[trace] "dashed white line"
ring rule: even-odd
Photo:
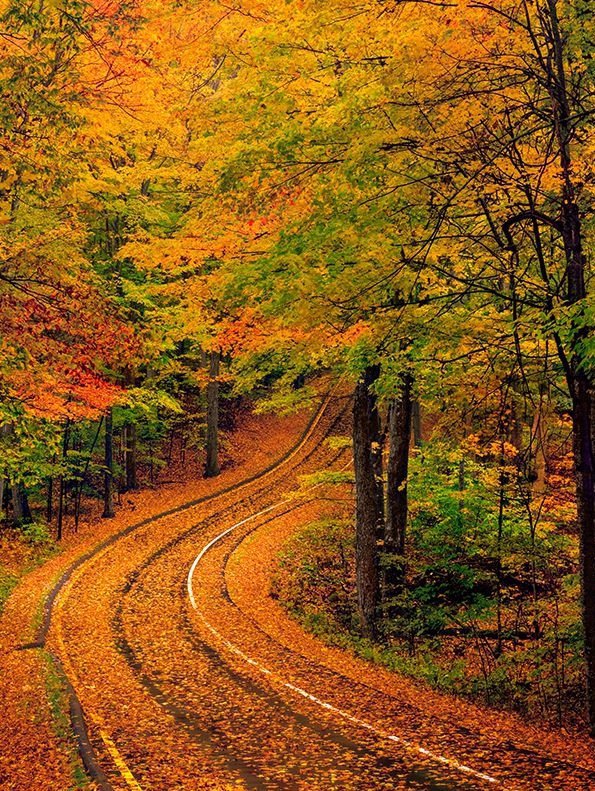
[[[210,549],[231,533],[240,527],[288,503],[286,500],[281,500],[256,513],[245,518],[223,531],[204,546],[193,561],[188,574],[187,587],[190,603],[205,626],[228,650],[262,673],[296,694],[306,699],[379,737],[400,745],[429,759],[465,774],[490,783],[500,785],[500,781],[488,774],[478,771],[467,765],[427,749],[420,745],[383,729],[342,710],[301,688],[284,680],[278,675],[244,652],[220,633],[206,618],[198,608],[193,589],[193,579],[197,566]],[[314,489],[324,484],[318,484],[310,489]]]

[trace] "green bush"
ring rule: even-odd
[[[53,543],[49,528],[45,523],[37,522],[31,522],[22,526],[21,529],[22,536],[25,542],[31,546],[36,547],[47,546]]]
[[[329,628],[329,622],[345,629],[351,628],[355,609],[354,556],[354,542],[352,525],[344,521],[327,520],[310,524],[290,538],[280,554],[278,570],[273,579],[271,592],[292,612],[309,623],[310,628],[318,633]]]

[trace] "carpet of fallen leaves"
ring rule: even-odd
[[[110,536],[150,516],[235,484],[269,466],[296,442],[309,418],[309,414],[299,414],[288,418],[264,417],[247,417],[240,428],[228,437],[227,449],[228,463],[220,478],[213,480],[194,480],[127,495],[126,507],[119,510],[115,520],[102,520],[97,513],[96,518],[81,525],[78,535],[68,535],[63,542],[62,552],[28,574],[12,594],[0,617],[0,699],[3,703],[0,721],[0,788],[17,791],[35,789],[46,791],[64,791],[72,786],[72,773],[69,754],[73,745],[65,743],[64,734],[58,733],[50,712],[46,679],[48,658],[46,653],[38,649],[19,650],[21,646],[33,641],[41,616],[43,601],[57,579],[76,559]],[[156,522],[152,527],[157,537],[160,533],[160,525]]]
[[[588,744],[556,732],[537,731],[511,715],[496,713],[429,690],[307,636],[268,595],[270,578],[280,546],[294,529],[339,507],[325,487],[239,526],[214,545],[199,564],[192,580],[197,609],[191,608],[186,587],[188,570],[200,550],[224,531],[294,491],[302,475],[324,468],[343,468],[347,457],[323,441],[330,433],[345,433],[349,402],[338,398],[327,410],[310,437],[295,455],[265,477],[139,528],[92,557],[78,570],[59,597],[50,632],[50,646],[60,655],[86,713],[91,740],[114,789],[130,788],[114,764],[110,743],[144,791],[247,788],[276,789],[478,789],[486,787],[577,791],[595,787],[595,757]],[[116,523],[98,524],[61,556],[29,576],[12,597],[0,622],[2,645],[17,680],[0,679],[0,697],[8,693],[7,722],[0,723],[0,735],[12,758],[4,761],[5,788],[68,789],[68,764],[44,707],[38,704],[44,693],[36,652],[12,650],[32,635],[31,619],[42,590],[70,560],[110,532],[115,532],[144,517],[226,487],[261,470],[296,442],[304,417],[292,421],[258,420],[237,435],[237,461],[220,479],[138,497],[135,513],[123,514]],[[401,743],[392,742],[287,687],[290,683],[382,731],[499,779],[498,787],[438,762]]]

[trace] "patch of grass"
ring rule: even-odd
[[[45,523],[39,522],[31,522],[21,526],[20,531],[23,541],[31,547],[42,547],[47,550],[55,546],[50,534],[49,527]]]
[[[47,698],[51,714],[54,731],[62,748],[68,757],[72,775],[72,784],[69,791],[88,787],[89,781],[79,755],[75,737],[73,733],[69,713],[69,704],[67,692],[62,675],[49,653],[43,652],[46,666],[45,678]]]

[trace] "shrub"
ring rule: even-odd
[[[279,568],[272,581],[272,595],[280,600],[289,610],[302,619],[308,620],[313,631],[317,632],[334,624],[345,629],[351,629],[355,605],[354,559],[353,527],[348,521],[326,520],[311,524],[291,537],[283,548],[279,558]]]

